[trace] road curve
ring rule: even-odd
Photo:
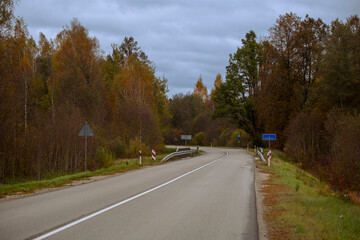
[[[245,151],[232,149],[218,149],[204,148],[205,153],[199,157],[176,161],[163,165],[141,169],[94,182],[18,199],[11,200],[0,203],[0,239],[32,239],[36,238],[57,239],[209,239],[258,239],[254,186],[254,164],[253,157]]]

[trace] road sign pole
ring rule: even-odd
[[[89,123],[85,122],[85,127],[84,131],[85,135],[85,158],[84,167],[86,173],[87,170],[87,142],[88,128],[88,124]]]
[[[271,162],[271,140],[276,140],[276,134],[262,134],[262,140],[264,141],[268,140],[269,144],[268,153],[267,155],[268,159],[268,165],[270,168]]]
[[[78,135],[79,136],[84,136],[85,138],[85,154],[84,152],[85,157],[84,166],[84,170],[87,171],[87,136],[94,136],[94,135],[90,127],[86,121],[83,127],[80,131]]]
[[[181,135],[181,140],[185,140],[185,146],[187,146],[187,140],[190,140],[191,142],[191,135]]]
[[[87,170],[87,135],[85,135],[85,160],[84,167],[85,165],[84,169],[85,167],[85,173]]]

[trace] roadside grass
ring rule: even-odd
[[[156,161],[154,162],[151,157],[143,157],[141,167],[139,164],[139,158],[127,159],[117,159],[113,165],[107,168],[98,169],[94,171],[80,172],[72,174],[58,174],[54,176],[39,180],[32,180],[24,181],[16,183],[8,184],[0,184],[0,198],[4,198],[6,195],[10,195],[27,194],[35,192],[37,190],[47,188],[53,188],[62,187],[74,181],[81,180],[85,180],[95,176],[106,175],[110,175],[129,171],[147,166],[163,164],[164,163],[159,162],[166,156],[170,153],[175,151],[177,149],[166,149],[165,153],[156,156]]]
[[[271,177],[263,189],[265,195],[264,204],[266,207],[265,214],[265,218],[268,223],[270,239],[345,239],[356,240],[360,239],[360,206],[352,203],[346,195],[334,192],[326,185],[308,173],[298,168],[292,164],[280,153],[275,153],[272,159],[272,165],[269,169],[262,161],[257,161],[257,165],[262,171],[270,173]]]

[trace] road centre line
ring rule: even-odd
[[[96,212],[92,214],[77,220],[66,225],[56,229],[50,232],[40,236],[34,239],[35,240],[41,240],[60,232],[80,223],[92,218],[98,215],[108,211],[114,208],[124,204],[142,196],[154,191],[165,186],[182,178],[190,174],[210,165],[224,158],[230,154],[226,151],[226,155],[219,158],[211,162],[197,168],[188,172],[169,181],[155,187],[149,190],[143,192],[134,196],[117,203]]]

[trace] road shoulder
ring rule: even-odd
[[[264,202],[265,194],[262,190],[265,183],[265,182],[269,180],[270,176],[270,174],[262,171],[258,167],[256,163],[255,164],[255,184],[256,204],[257,212],[258,230],[259,240],[267,240],[269,239],[268,234],[268,227],[264,218],[264,210],[265,212],[264,206]]]

